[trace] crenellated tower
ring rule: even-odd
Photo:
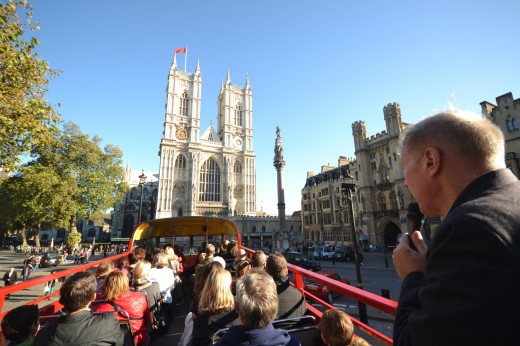
[[[386,129],[389,136],[392,137],[399,136],[402,131],[403,131],[402,116],[399,103],[390,103],[386,105],[383,109],[385,122],[386,122]]]

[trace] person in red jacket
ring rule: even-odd
[[[97,312],[103,312],[117,310],[124,310],[129,314],[130,322],[134,335],[134,339],[137,346],[146,345],[149,341],[149,337],[148,328],[151,324],[151,320],[147,305],[146,298],[142,292],[130,291],[128,277],[121,271],[112,271],[106,278],[101,290],[101,299],[106,301],[96,306],[93,310]],[[117,319],[122,320],[126,320],[125,316],[118,313],[115,313]]]

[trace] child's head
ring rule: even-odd
[[[39,311],[37,305],[26,305],[15,308],[6,314],[1,323],[2,332],[6,339],[15,342],[23,341],[33,337],[37,333],[39,326]]]
[[[345,312],[334,309],[330,309],[324,312],[318,326],[320,332],[323,340],[328,346],[337,346],[350,345],[353,337],[353,325],[351,320]]]

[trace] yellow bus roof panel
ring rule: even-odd
[[[237,237],[239,232],[237,225],[231,220],[218,218],[200,217],[176,217],[172,218],[168,218],[145,221],[135,227],[132,238],[134,241],[162,237],[202,236],[221,235],[226,235],[230,237]]]

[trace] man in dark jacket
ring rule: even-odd
[[[249,274],[239,279],[237,283],[236,306],[242,325],[231,327],[219,342],[213,345],[220,346],[242,345],[255,346],[281,346],[285,345],[294,346],[300,345],[300,342],[286,331],[282,329],[275,329],[271,322],[276,318],[278,308],[276,286],[272,278],[262,269],[257,268],[252,270]]]
[[[266,263],[266,270],[268,274],[272,276],[276,284],[279,302],[278,315],[277,319],[283,319],[303,316],[307,310],[306,302],[301,292],[290,284],[288,276],[288,271],[287,262],[284,256],[280,252],[275,252],[268,257]]]
[[[427,118],[408,128],[402,135],[400,164],[404,173],[405,183],[417,201],[424,216],[443,216],[442,222],[437,228],[427,249],[420,232],[414,231],[411,240],[417,249],[413,250],[407,237],[403,237],[394,252],[393,259],[398,276],[403,280],[394,329],[394,345],[518,345],[520,338],[518,323],[520,280],[520,183],[505,165],[504,138],[500,129],[481,116],[447,112]]]
[[[17,273],[14,267],[11,267],[9,271],[4,274],[3,279],[5,286],[6,287],[15,284],[17,281]],[[8,294],[4,297],[7,299],[11,298],[10,297],[10,294]]]
[[[43,329],[39,331],[34,340],[34,346],[46,345],[50,346],[67,345],[76,345],[80,346],[95,345],[106,345],[119,346],[124,344],[124,336],[120,329],[119,324],[113,313],[96,315],[92,315],[89,306],[96,296],[96,280],[94,275],[86,272],[81,272],[75,274],[66,280],[60,289],[60,302],[64,307],[65,316],[59,317],[54,321],[49,323]]]

